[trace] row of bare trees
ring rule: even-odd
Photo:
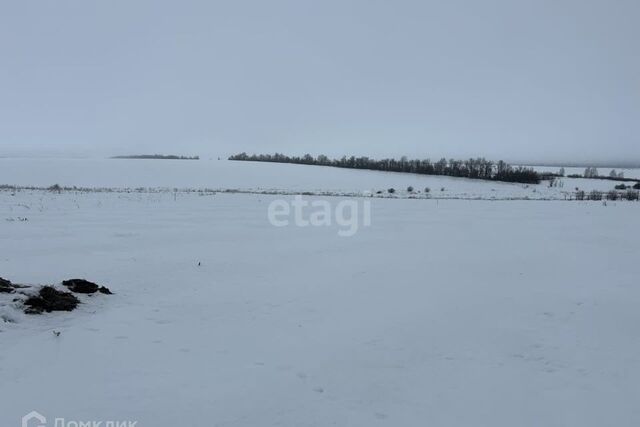
[[[243,152],[229,157],[229,160],[271,162],[327,166],[356,169],[361,169],[422,174],[427,175],[439,175],[477,179],[536,184],[540,182],[540,176],[532,168],[514,167],[502,161],[495,162],[480,158],[464,160],[448,159],[443,158],[435,162],[428,159],[408,159],[405,155],[398,160],[393,158],[377,160],[366,157],[344,156],[339,159],[331,159],[324,155],[314,157],[309,154],[300,157],[294,156],[290,157],[279,153],[271,154],[255,154],[249,155]]]
[[[609,200],[613,201],[618,200],[624,200],[635,201],[639,200],[640,196],[639,192],[631,189],[627,189],[629,190],[622,192],[614,190],[604,193],[606,192],[597,191],[595,190],[588,193],[584,191],[580,190],[575,193],[575,200],[590,200],[594,201]]]

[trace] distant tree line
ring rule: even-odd
[[[614,201],[619,200],[638,201],[640,197],[640,193],[631,189],[626,189],[628,190],[622,192],[614,190],[605,193],[600,191],[594,190],[589,193],[584,192],[586,191],[580,190],[576,191],[575,195],[575,199],[580,201],[585,200],[598,201],[605,200],[609,200]]]
[[[583,177],[586,178],[602,178],[599,174],[598,169],[595,167],[587,167],[584,172]],[[624,171],[620,171],[618,172],[614,169],[612,169],[607,177],[615,180],[616,179],[624,179]]]
[[[430,160],[408,159],[404,156],[400,159],[385,159],[377,160],[366,157],[343,156],[339,159],[331,159],[324,155],[314,157],[309,154],[299,157],[295,156],[291,157],[279,153],[269,154],[249,155],[245,152],[229,156],[229,160],[285,163],[326,166],[355,169],[362,169],[392,172],[401,172],[428,175],[438,175],[476,179],[533,184],[538,184],[541,180],[540,175],[531,168],[521,167],[514,167],[502,161],[495,162],[480,158],[464,160],[447,159],[443,158],[435,162]]]
[[[190,157],[188,156],[166,155],[155,154],[151,155],[137,155],[115,156],[111,159],[150,159],[171,160],[199,160],[199,156],[194,156]]]
[[[593,179],[606,180],[626,182],[635,182],[639,180],[636,178],[625,178],[623,171],[618,172],[614,169],[610,171],[609,175],[600,175],[596,167],[586,167],[584,174],[570,174],[566,176],[569,178],[582,178]]]

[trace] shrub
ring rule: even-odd
[[[589,195],[589,200],[598,201],[602,200],[603,197],[602,192],[595,190],[593,190]]]
[[[576,200],[584,200],[585,198],[585,192],[582,190],[580,190],[576,192]]]
[[[612,190],[607,193],[607,200],[611,200],[614,201],[618,199],[618,192],[614,190]]]
[[[624,184],[618,184],[620,185],[616,185],[615,188],[617,190],[623,190],[627,189],[627,186]]]
[[[627,200],[632,201],[638,201],[640,196],[640,192],[629,189],[626,193],[625,196]]]
[[[414,190],[415,189],[411,186],[408,186],[407,188],[407,192],[412,193]]]
[[[424,192],[426,193],[430,193],[430,191],[431,191],[429,187],[425,187]]]
[[[391,194],[395,193],[395,189],[394,188],[390,188],[387,190],[389,194]]]
[[[640,182],[637,182],[633,187],[633,189],[640,190]]]

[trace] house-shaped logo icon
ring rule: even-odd
[[[22,422],[21,427],[46,427],[46,418],[41,414],[36,411],[33,411],[23,417],[22,418]]]

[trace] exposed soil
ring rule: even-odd
[[[2,278],[1,276],[0,279],[0,293],[11,293],[15,292],[15,288],[14,287],[10,281]]]
[[[83,279],[70,279],[62,282],[63,286],[67,287],[70,291],[75,293],[92,294],[98,292],[111,295],[112,293],[109,289],[105,287]]]
[[[59,291],[51,286],[43,286],[40,290],[37,296],[30,296],[24,303],[25,308],[24,312],[28,314],[40,314],[44,312],[61,311],[71,311],[75,309],[80,302],[72,293]]]

